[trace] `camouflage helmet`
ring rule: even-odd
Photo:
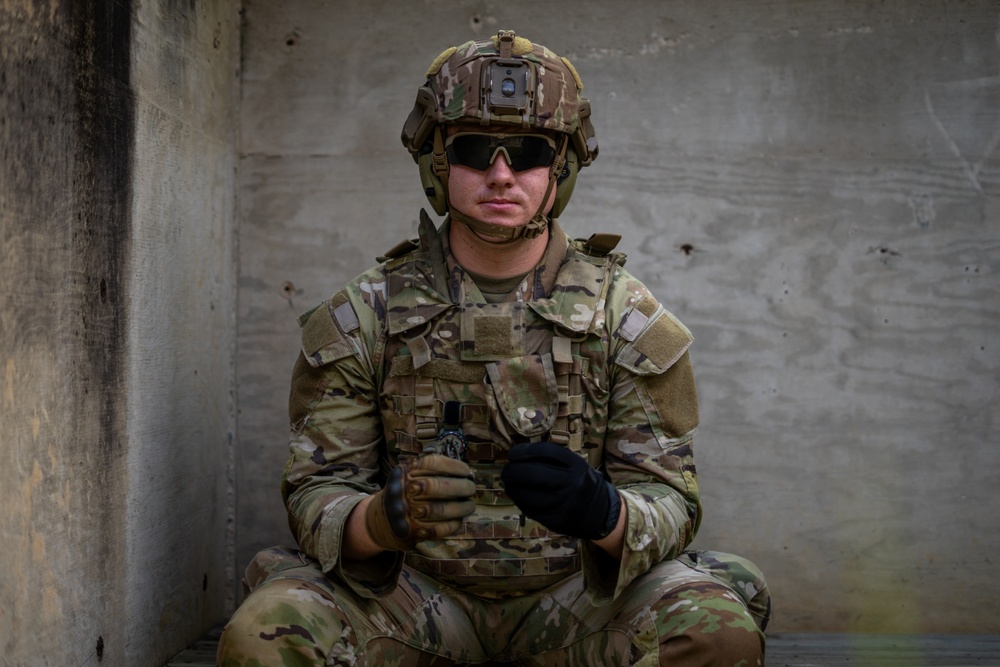
[[[447,158],[440,144],[443,125],[458,123],[476,124],[485,128],[512,127],[550,131],[566,135],[565,164],[559,176],[556,202],[551,215],[556,218],[568,202],[579,167],[588,165],[597,157],[598,147],[590,117],[590,102],[580,95],[583,86],[577,71],[567,59],[510,31],[500,31],[495,37],[466,43],[446,50],[429,66],[426,83],[418,90],[416,102],[403,127],[401,140],[419,166],[425,192],[437,214],[447,213]]]

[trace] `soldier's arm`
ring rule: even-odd
[[[351,292],[349,288],[301,318],[303,348],[293,372],[289,406],[292,434],[289,458],[282,481],[282,492],[288,512],[290,527],[301,549],[319,562],[324,572],[335,572],[358,592],[365,595],[381,595],[393,588],[401,563],[400,554],[368,549],[363,526],[361,533],[349,521],[359,503],[380,489],[384,481],[384,442],[377,400],[377,381],[371,357],[379,329],[375,310]]]
[[[606,553],[619,561],[621,560],[623,553],[625,537],[625,531],[627,524],[627,507],[623,502],[621,511],[614,529],[605,537],[598,540],[594,540],[594,545],[600,548]]]
[[[365,517],[368,503],[372,500],[372,496],[366,496],[353,508],[348,516],[342,540],[342,558],[351,561],[366,560],[376,557],[385,550],[376,544],[368,531]]]
[[[623,588],[657,562],[677,556],[693,539],[699,523],[701,509],[694,464],[692,444],[698,421],[697,399],[689,355],[690,333],[652,297],[641,283],[622,271],[609,292],[609,311],[615,314],[609,321],[613,337],[609,418],[605,439],[604,463],[609,479],[618,489],[623,502],[624,525],[619,560],[612,560],[615,545],[597,544],[584,550],[584,564],[595,600],[612,600]]]

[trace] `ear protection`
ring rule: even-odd
[[[437,214],[442,216],[447,213],[447,193],[444,185],[439,177],[435,174],[432,166],[433,152],[429,150],[418,157],[418,165],[422,187],[433,209]],[[558,176],[556,186],[557,192],[554,204],[548,216],[552,218],[558,218],[565,208],[574,189],[579,168],[579,158],[571,142],[566,151],[566,164],[562,173]]]
[[[557,179],[557,192],[554,204],[549,214],[552,219],[558,218],[566,207],[574,189],[578,172],[580,167],[578,155],[570,143],[565,153],[566,162],[563,171]]]
[[[441,180],[434,172],[432,167],[433,155],[432,151],[428,151],[419,156],[418,161],[418,165],[421,183],[425,194],[433,209],[437,214],[442,216],[447,213],[447,194],[444,186]]]

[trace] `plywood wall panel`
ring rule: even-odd
[[[244,518],[240,557],[288,536],[275,488],[284,453],[287,376],[297,340],[292,315],[323,298],[411,230],[421,198],[415,169],[397,138],[429,60],[448,45],[509,27],[573,59],[591,99],[601,154],[584,172],[561,223],[575,236],[620,230],[630,268],[692,329],[703,420],[696,445],[707,516],[695,546],[731,550],[750,556],[764,568],[775,591],[775,630],[999,632],[994,551],[1000,546],[989,518],[1000,512],[990,479],[997,479],[1000,285],[997,263],[1000,238],[1000,57],[996,3],[699,2],[428,2],[387,5],[353,2],[330,4],[292,1],[247,5],[242,118],[241,375]],[[280,293],[285,280],[296,284],[294,308]]]

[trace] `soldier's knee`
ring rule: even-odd
[[[217,652],[217,664],[221,667],[248,667],[260,665],[287,664],[285,658],[293,654],[297,665],[324,665],[327,646],[323,646],[325,638],[315,625],[306,620],[313,616],[300,607],[292,590],[303,588],[304,582],[293,582],[277,580],[266,583],[250,594],[236,611],[223,630]]]
[[[743,600],[748,610],[761,630],[765,630],[771,614],[771,598],[766,580],[761,570],[751,561],[738,555],[715,551],[690,551],[681,555],[678,560],[687,562],[700,571],[707,572],[736,592]]]
[[[700,667],[706,665],[725,667],[761,667],[764,663],[763,644],[756,634],[747,632],[723,631],[711,635],[689,634],[672,637],[661,645],[659,663],[673,667]]]
[[[660,643],[661,664],[684,666],[691,665],[743,665],[747,667],[763,666],[764,636],[742,598],[721,584],[701,582],[687,585],[674,590],[660,600],[656,610],[656,619]]]
[[[252,660],[260,660],[253,656],[257,653],[256,642],[253,636],[253,631],[235,616],[224,627],[217,649],[216,664],[220,667],[247,667],[253,664]]]
[[[265,647],[259,635],[261,629],[255,626],[240,607],[235,613],[224,628],[217,649],[216,662],[219,667],[249,667],[256,664],[268,664],[263,661]]]

